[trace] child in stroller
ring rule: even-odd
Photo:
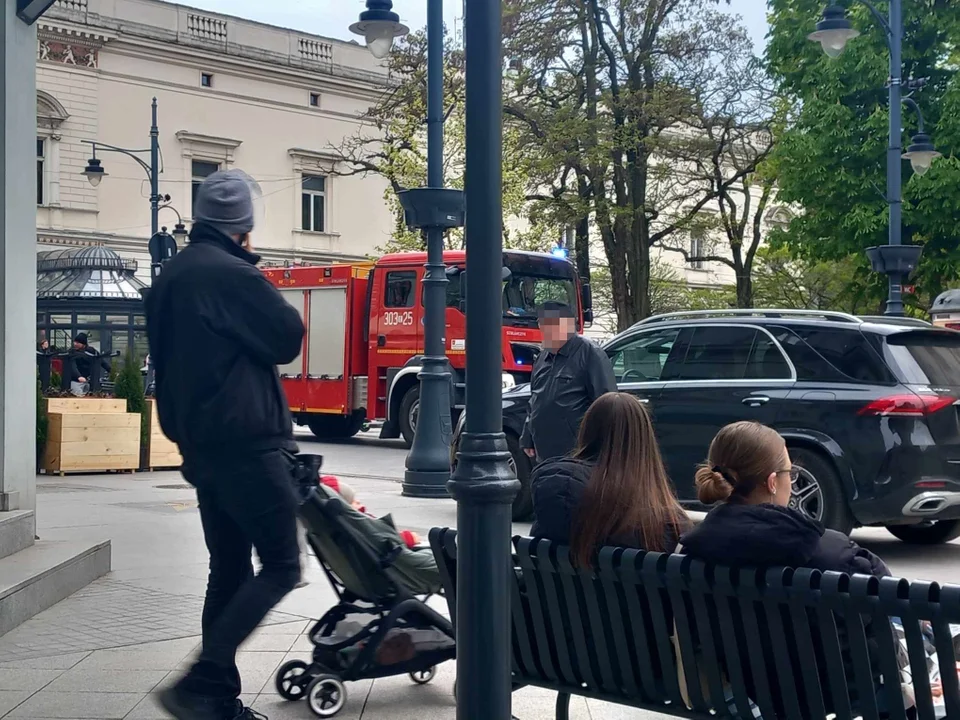
[[[389,520],[375,518],[348,504],[339,493],[318,479],[322,459],[318,456],[299,456],[298,487],[301,499],[300,515],[307,532],[307,539],[338,597],[338,603],[316,622],[308,634],[314,646],[311,661],[291,660],[279,668],[276,678],[277,692],[287,700],[306,699],[311,711],[319,717],[334,717],[344,706],[347,698],[345,682],[407,673],[418,685],[432,681],[436,665],[456,657],[452,624],[425,603],[429,596],[440,591],[441,583],[435,560],[429,550],[411,550]]]

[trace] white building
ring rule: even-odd
[[[338,176],[331,149],[360,130],[360,115],[375,102],[387,81],[386,71],[363,46],[154,0],[58,0],[38,25],[37,86],[37,222],[39,250],[102,244],[140,262],[138,274],[149,277],[150,187],[145,170],[127,156],[99,148],[97,155],[108,175],[95,189],[83,174],[95,141],[138,151],[150,148],[151,100],[157,97],[162,168],[159,188],[189,227],[194,189],[204,177],[217,169],[240,167],[260,182],[263,197],[253,244],[268,262],[364,259],[386,243],[394,223],[383,200],[384,182],[376,176]],[[162,210],[159,223],[172,229],[178,218],[172,210]],[[149,152],[139,156],[149,163]]]

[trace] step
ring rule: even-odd
[[[0,512],[0,559],[10,556],[33,545],[35,537],[35,513],[31,509],[7,512]]]
[[[30,547],[0,560],[0,636],[35,615],[52,606],[111,570],[111,545],[108,539],[100,543],[55,541],[38,541]]]

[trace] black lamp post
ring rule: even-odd
[[[161,171],[159,153],[158,109],[156,97],[152,99],[152,122],[150,130],[150,149],[131,150],[95,141],[82,141],[92,146],[92,154],[84,173],[93,187],[97,187],[107,174],[96,156],[97,150],[120,153],[128,156],[135,160],[146,172],[151,185],[150,203],[151,207],[151,238],[150,243],[152,263],[151,268],[151,276],[155,279],[155,266],[159,269],[159,263],[153,255],[153,248],[163,246],[169,242],[164,239],[156,239],[159,233],[159,212],[161,197],[159,193],[159,175]],[[139,156],[147,153],[151,156],[149,164]]]
[[[466,334],[467,374],[466,424],[456,471],[448,487],[458,502],[457,720],[509,720],[511,716],[511,645],[509,575],[511,571],[510,535],[512,501],[520,486],[508,463],[510,457],[502,428],[501,359],[502,206],[501,202],[502,98],[501,0],[467,0],[465,21],[466,81],[466,247],[470,260],[466,283],[468,313]]]
[[[902,244],[902,159],[910,160],[914,171],[919,175],[924,174],[939,154],[932,145],[929,135],[924,132],[923,119],[918,106],[909,96],[903,97],[902,58],[901,50],[904,33],[902,13],[902,0],[890,0],[888,19],[868,0],[860,0],[870,11],[886,32],[890,53],[889,106],[889,138],[887,154],[887,201],[889,208],[888,244],[870,248],[866,251],[874,271],[888,275],[888,297],[885,314],[895,316],[903,316],[902,281],[917,267],[922,247]],[[842,6],[833,4],[825,8],[814,32],[808,36],[810,40],[820,43],[825,53],[832,58],[839,57],[847,42],[860,34],[850,23]],[[919,115],[919,129],[906,153],[902,152],[902,103],[912,107]],[[909,91],[921,88],[924,81],[908,81],[905,88]]]
[[[427,187],[405,191],[399,194],[408,225],[424,232],[427,239],[427,257],[424,280],[424,355],[421,360],[419,403],[411,411],[416,413],[415,436],[407,461],[402,494],[417,497],[447,497],[446,484],[450,477],[451,403],[451,372],[445,353],[445,316],[447,275],[443,260],[443,240],[445,230],[463,225],[463,195],[461,191],[443,188],[443,0],[427,0],[427,143]],[[350,29],[354,33],[363,35],[371,52],[378,58],[386,57],[394,38],[404,35],[408,30],[393,11],[391,0],[367,0],[367,9]]]

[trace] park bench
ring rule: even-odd
[[[571,696],[582,696],[677,717],[698,718],[729,717],[798,720],[855,720],[960,718],[960,696],[952,624],[960,623],[960,586],[784,568],[762,570],[713,567],[684,556],[611,548],[601,549],[595,572],[583,572],[572,566],[568,550],[538,539],[514,538],[514,573],[511,579],[512,675],[514,689],[531,685],[557,691],[556,719],[568,720]],[[438,562],[453,623],[456,628],[457,532],[436,527],[429,537]],[[931,691],[926,642],[934,645],[943,683],[943,700],[936,706]],[[917,701],[915,707],[905,711],[901,687],[901,668],[908,664]],[[678,642],[690,703],[684,701],[677,675],[674,633]],[[904,633],[894,633],[890,618],[901,619]]]

